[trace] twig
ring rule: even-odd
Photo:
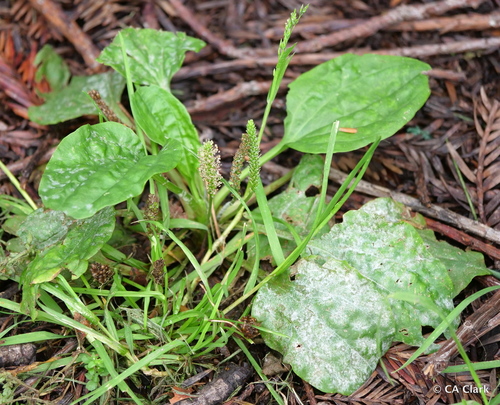
[[[434,220],[429,218],[425,218],[427,227],[444,235],[466,246],[469,246],[473,249],[482,252],[495,259],[500,261],[500,250],[469,235],[450,226]]]
[[[474,13],[464,14],[448,17],[429,18],[429,19],[417,21],[406,21],[382,28],[383,31],[402,32],[416,32],[436,30],[442,33],[446,32],[475,30],[480,31],[497,28],[500,24],[500,13],[495,12],[490,14],[482,14]],[[336,31],[353,27],[357,25],[366,23],[367,19],[340,19],[338,20],[329,18],[325,21],[310,23],[302,23],[295,28],[294,34],[322,34],[328,32]],[[279,39],[283,34],[284,29],[280,26],[271,28],[265,31],[265,37],[271,39]],[[285,24],[280,21],[279,23]]]
[[[184,21],[201,37],[217,49],[220,53],[233,58],[240,58],[245,56],[245,52],[236,48],[227,41],[220,38],[205,27],[195,15],[185,6],[178,0],[168,0],[178,17],[179,17]],[[248,54],[246,54],[247,58]]]
[[[494,29],[500,27],[500,13],[496,12],[489,14],[479,14],[475,13],[456,15],[457,16],[435,18],[419,21],[408,21],[387,27],[383,30],[392,31],[407,31],[411,32],[436,30],[442,33],[457,31],[459,32],[466,31],[481,31],[489,29]]]
[[[432,15],[440,15],[445,13],[450,10],[463,7],[471,7],[476,8],[486,0],[443,0],[443,1],[411,6],[407,5],[403,5],[395,8],[382,15],[373,17],[368,20],[364,23],[304,42],[297,45],[296,52],[316,52],[326,47],[330,47],[352,39],[371,36],[383,28],[408,20],[420,20]]]
[[[387,50],[382,52],[376,51],[372,53],[394,55],[413,57],[422,57],[443,54],[450,54],[489,49],[494,49],[500,47],[500,38],[496,37],[487,38],[472,40],[456,41],[433,45],[426,45],[404,48],[399,48],[392,50]]]
[[[425,206],[417,199],[401,193],[391,191],[387,188],[372,184],[362,179],[357,186],[356,191],[369,195],[379,197],[390,197],[399,202],[427,216],[438,219],[440,221],[450,224],[455,227],[481,237],[495,243],[500,244],[500,232],[494,229],[436,205]],[[343,183],[347,177],[344,172],[331,168],[329,179],[338,183]]]
[[[214,380],[201,389],[197,396],[193,399],[187,399],[177,402],[178,405],[214,405],[223,403],[225,400],[251,376],[252,372],[248,367],[242,367],[234,364],[230,364],[223,369],[223,370]]]
[[[33,157],[29,156],[28,157],[18,160],[6,166],[11,172],[15,175],[20,173],[29,163],[32,158]],[[47,163],[50,159],[55,151],[56,147],[52,147],[45,153],[38,163],[41,164]],[[3,180],[7,178],[7,176],[4,172],[0,170],[0,180]]]
[[[267,93],[271,85],[271,81],[251,81],[247,82],[241,83],[226,91],[215,94],[204,99],[195,101],[195,103],[187,109],[190,114],[212,111],[225,104],[232,103],[245,97],[263,94]],[[290,82],[290,80],[284,79],[279,87],[284,89]]]
[[[96,48],[88,35],[84,33],[82,29],[76,24],[74,20],[68,19],[61,7],[51,0],[29,0],[30,4],[53,26],[69,40],[80,54],[88,67],[95,71],[99,70],[101,65],[95,61],[100,52],[97,47]]]
[[[348,52],[360,55],[370,53],[385,55],[395,55],[411,57],[424,57],[442,54],[447,54],[458,53],[496,48],[500,47],[500,38],[496,37],[490,38],[470,39],[439,44],[435,44],[380,50],[374,51],[367,49],[355,49]],[[179,80],[228,72],[261,67],[274,67],[277,62],[277,57],[261,57],[263,58],[242,59],[209,65],[182,67],[174,77],[174,80]],[[296,54],[291,60],[290,65],[317,65],[342,55],[347,52],[332,52],[334,53],[306,54]],[[457,73],[452,80],[463,80],[463,74]],[[439,77],[438,73],[433,77]],[[448,80],[452,77],[446,77]]]

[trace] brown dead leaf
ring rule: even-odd
[[[169,400],[170,404],[173,404],[182,400],[192,398],[192,395],[190,395],[194,389],[190,388],[183,388],[176,386],[175,385],[172,389],[173,394],[174,394],[172,398]]]

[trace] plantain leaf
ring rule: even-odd
[[[170,138],[178,141],[183,145],[182,157],[179,162],[178,167],[180,173],[190,179],[198,169],[198,161],[197,156],[198,150],[201,145],[196,129],[192,123],[190,116],[183,104],[174,96],[168,91],[156,86],[152,86],[139,88],[134,95],[133,112],[136,122],[148,136],[153,141],[163,146]]]
[[[97,115],[99,112],[91,98],[85,93],[90,90],[97,90],[103,99],[107,104],[124,122],[128,122],[128,118],[121,111],[119,104],[121,95],[125,85],[125,80],[119,73],[114,72],[85,76],[74,76],[71,80],[69,85],[58,90],[43,95],[46,101],[43,105],[29,107],[28,113],[31,120],[44,125],[51,125],[55,124],[86,115]]]
[[[35,76],[36,81],[40,82],[44,77],[49,84],[52,91],[59,91],[67,85],[70,77],[70,70],[63,58],[57,53],[51,45],[44,45],[41,50],[37,54],[34,63],[37,67],[37,70]]]
[[[171,139],[165,142],[164,148],[156,155],[146,155],[139,139],[135,133],[124,125],[112,121],[91,126],[85,125],[63,139],[48,164],[40,184],[39,192],[46,207],[62,211],[71,216],[78,219],[89,217],[104,207],[115,205],[142,192],[145,184],[153,175],[171,170],[176,166],[181,156],[180,143]]]
[[[312,257],[300,261],[286,273],[272,280],[260,289],[253,304],[252,315],[261,322],[262,327],[280,334],[262,332],[267,345],[283,354],[285,362],[290,364],[296,374],[320,390],[326,392],[336,392],[348,395],[353,392],[367,380],[375,368],[380,358],[389,348],[394,336],[395,327],[390,304],[376,288],[374,284],[346,263],[332,258],[322,259]]]
[[[297,374],[322,391],[351,394],[363,384],[393,339],[414,345],[423,343],[422,326],[437,327],[453,308],[452,298],[476,276],[489,273],[480,254],[460,250],[436,239],[432,232],[421,228],[426,223],[420,215],[413,217],[403,205],[386,198],[379,198],[365,205],[359,210],[346,213],[341,224],[336,225],[326,234],[311,241],[306,250],[308,255],[285,274],[272,279],[258,291],[253,306],[253,314],[269,332],[264,332],[263,337],[268,345],[284,354],[284,360],[291,364]],[[430,311],[422,305],[388,297],[396,293],[421,297],[423,302],[431,300],[438,307],[440,314]]]
[[[184,60],[186,51],[198,51],[206,45],[203,41],[189,36],[181,32],[177,33],[145,29],[126,28],[120,32],[124,43],[132,82],[145,85],[153,84],[169,90],[172,76],[179,70]],[[126,76],[121,43],[118,35],[102,52],[97,61],[113,68],[122,75]]]
[[[347,262],[367,278],[373,281],[379,291],[386,295],[397,292],[405,292],[415,295],[420,295],[431,298],[446,316],[453,308],[453,284],[444,265],[428,251],[416,228],[401,219],[396,221],[401,206],[390,199],[378,199],[364,205],[360,210],[345,213],[342,224],[334,226],[329,233],[318,239],[312,240],[308,246],[309,253],[325,256],[330,255]],[[420,345],[423,341],[422,326],[438,326],[442,320],[439,314],[431,313],[425,308],[404,301],[392,300],[393,311],[396,316],[397,328],[396,340],[412,345]]]
[[[46,248],[62,241],[67,233],[74,220],[66,216],[63,212],[50,210],[38,209],[27,216],[19,228],[18,235],[24,244],[30,246],[40,252]]]
[[[460,293],[471,281],[475,276],[488,275],[492,272],[485,266],[484,257],[480,252],[464,251],[444,241],[438,241],[431,230],[418,230],[418,232],[426,244],[427,249],[432,255],[440,260],[446,268],[453,283],[453,291],[452,296],[454,297]]]
[[[69,218],[61,212],[47,211],[40,209],[32,213],[27,219],[26,227],[31,227],[34,220],[38,220],[42,229],[54,230],[59,224],[63,230],[56,235],[51,231],[45,233],[50,237],[34,243],[34,246],[41,246],[40,243],[44,244],[46,248],[38,252],[35,258],[21,274],[20,283],[23,287],[23,298],[21,306],[23,311],[30,312],[33,317],[36,313],[35,309],[37,284],[53,280],[63,269],[68,269],[76,279],[87,270],[87,260],[96,254],[112,235],[115,223],[115,216],[113,207],[107,207],[89,218],[78,220]],[[57,243],[48,245],[48,241],[57,239]]]
[[[332,123],[339,119],[341,127],[352,127],[357,129],[357,133],[353,134],[338,132],[334,151],[341,152],[355,150],[375,141],[379,136],[384,139],[392,135],[410,120],[426,101],[430,94],[427,77],[421,73],[430,69],[429,65],[414,59],[404,57],[368,54],[363,56],[346,54],[322,64],[303,74],[289,85],[290,89],[287,98],[287,116],[285,120],[285,133],[282,141],[284,145],[306,153],[326,153],[327,146]]]

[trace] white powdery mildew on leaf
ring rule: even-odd
[[[447,315],[453,308],[453,284],[444,265],[429,252],[415,227],[403,221],[403,207],[389,199],[379,199],[367,204],[359,210],[347,213],[342,224],[334,226],[331,231],[320,239],[313,240],[308,247],[310,253],[322,255],[332,255],[341,260],[345,260],[367,278],[375,283],[380,292],[386,295],[397,292],[408,293],[430,299]],[[414,345],[418,345],[423,341],[421,326],[429,325],[435,327],[442,321],[439,315],[419,305],[392,299],[393,310],[396,315],[398,329],[402,331],[397,336],[397,340]]]
[[[270,333],[262,333],[268,345],[284,354],[284,360],[290,363],[297,374],[322,391],[350,394],[365,382],[374,366],[393,340],[404,341],[417,345],[422,342],[421,327],[425,325],[436,326],[441,319],[432,311],[419,305],[397,300],[388,301],[387,296],[397,292],[421,296],[423,300],[431,300],[447,315],[453,308],[452,298],[476,275],[488,273],[481,258],[436,241],[433,232],[419,229],[423,218],[410,216],[403,206],[388,199],[376,199],[359,210],[345,214],[343,224],[334,226],[329,233],[310,242],[307,250],[315,255],[301,260],[285,274],[279,275],[258,291],[253,307],[253,314],[264,327],[287,336],[285,337]],[[455,271],[449,271],[451,266],[460,267]],[[346,260],[341,262],[332,257]],[[417,224],[416,229],[410,223]]]
[[[24,243],[32,246],[35,250],[40,251],[61,241],[66,235],[71,224],[71,220],[65,216],[63,212],[58,211],[46,210],[40,208],[29,215],[19,227],[18,235]]]
[[[325,392],[338,392],[348,395],[359,387],[369,376],[374,369],[380,357],[390,347],[395,331],[393,317],[388,303],[372,284],[346,263],[330,258],[318,262],[313,258],[300,260],[291,270],[295,273],[295,280],[291,281],[284,276],[270,282],[259,291],[253,305],[253,315],[267,328],[287,336],[287,338],[271,334],[263,334],[268,345],[284,354],[284,361],[291,364],[296,373],[314,386]]]

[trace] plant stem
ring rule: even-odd
[[[265,194],[268,195],[278,189],[289,181],[294,173],[295,169],[291,169],[290,171],[270,184],[264,187]],[[224,222],[226,219],[231,217],[237,210],[241,204],[239,201],[236,201],[224,211],[220,218],[220,222]],[[246,201],[247,205],[250,206],[256,202],[256,197],[254,195]]]
[[[280,142],[271,149],[259,159],[260,166],[269,161],[287,149],[288,147]],[[214,208],[217,210],[220,206],[224,200],[229,194],[230,192],[227,186],[223,186],[219,191],[214,197]],[[242,171],[241,176],[241,180],[247,177],[249,173],[249,169],[247,168]]]
[[[18,191],[32,208],[37,211],[38,207],[27,193],[21,186],[18,180],[17,179],[9,169],[0,160],[0,169],[5,172],[5,173],[13,185],[15,186]]]
[[[213,244],[212,248],[207,252],[201,262],[201,265],[205,263],[209,260],[211,256],[217,249],[220,246],[224,243],[230,232],[232,232],[234,228],[238,225],[243,215],[244,209],[242,206],[231,222],[217,240]]]

